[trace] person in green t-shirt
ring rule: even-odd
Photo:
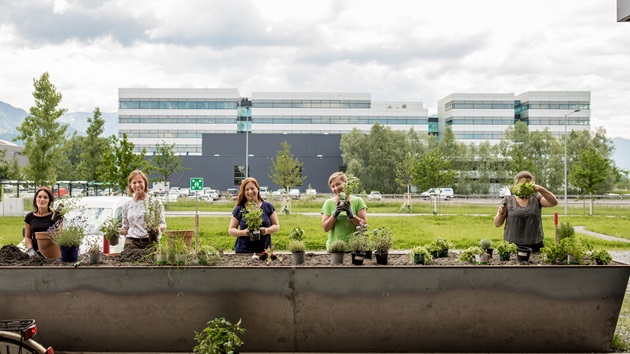
[[[340,200],[340,193],[344,191],[344,187],[348,180],[346,175],[342,172],[335,172],[329,178],[328,183],[335,196],[326,200],[321,210],[322,218],[322,226],[325,232],[328,232],[328,238],[326,244],[327,250],[331,243],[337,240],[342,240],[347,242],[355,230],[357,226],[363,223],[367,224],[367,208],[366,204],[360,196],[348,195],[344,200]]]

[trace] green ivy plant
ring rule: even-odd
[[[193,349],[193,353],[198,354],[213,354],[234,353],[234,349],[244,344],[243,340],[238,336],[245,333],[246,331],[241,325],[241,319],[234,325],[223,317],[220,317],[208,322],[206,327],[200,332],[195,332],[195,336],[194,338],[197,344]]]

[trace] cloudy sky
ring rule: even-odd
[[[374,101],[403,100],[423,101],[431,114],[437,113],[436,104],[439,99],[453,92],[518,93],[533,90],[583,90],[592,92],[592,127],[606,127],[609,136],[630,138],[630,23],[616,23],[616,0],[536,0],[518,1],[496,0],[356,0],[228,0],[224,1],[204,0],[0,0],[0,100],[25,110],[33,105],[33,80],[46,71],[63,96],[62,106],[71,111],[92,111],[97,105],[105,112],[116,112],[118,87],[153,87],[237,88],[244,97],[258,91],[370,92]]]

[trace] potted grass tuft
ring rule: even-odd
[[[346,251],[347,246],[345,241],[341,240],[338,240],[331,243],[328,250],[331,254],[331,264],[334,265],[339,264],[343,264],[343,258]]]
[[[379,227],[370,232],[370,237],[374,248],[374,252],[377,264],[386,265],[388,260],[388,252],[392,245],[393,232],[390,228],[386,227]]]
[[[161,265],[165,265],[169,263],[169,256],[171,252],[172,247],[170,242],[161,242],[157,244],[156,245],[154,251],[153,249],[153,254],[156,264]]]
[[[262,209],[257,206],[255,202],[248,202],[245,204],[245,208],[242,212],[250,235],[250,241],[259,241],[261,237],[260,236],[260,229],[262,225],[262,216],[263,212]]]
[[[487,252],[490,258],[493,254],[493,244],[491,240],[487,239],[482,239],[479,244],[480,248],[481,248]]]
[[[287,246],[288,251],[292,252],[294,261],[296,265],[299,264],[303,264],[305,261],[305,244],[303,240],[304,236],[304,230],[296,226],[289,235],[290,242]]]
[[[200,332],[195,331],[195,335],[194,339],[197,343],[193,350],[193,354],[224,354],[233,353],[236,348],[244,344],[243,340],[238,336],[245,333],[246,331],[241,325],[241,319],[234,325],[222,317],[208,322],[206,327]]]
[[[58,245],[61,253],[61,260],[64,262],[76,262],[78,258],[79,248],[85,236],[85,230],[86,218],[81,215],[70,220],[67,220],[62,223],[54,224],[56,225],[50,233],[56,245]]]
[[[432,255],[431,254],[427,249],[426,247],[422,246],[416,246],[411,250],[410,255],[410,262],[412,262],[415,264],[422,264],[422,265],[430,263],[433,259]]]
[[[175,238],[166,242],[160,242],[163,243],[171,243],[171,247],[172,263],[178,266],[186,264],[189,258],[190,251],[188,247],[184,238]]]
[[[102,255],[100,243],[100,238],[93,238],[88,241],[88,247],[87,252],[89,256],[89,263],[92,264],[96,264],[100,263],[102,259]]]
[[[495,248],[496,249],[499,256],[500,261],[508,261],[510,260],[510,256],[512,253],[516,253],[517,249],[517,246],[513,243],[508,242],[504,240],[503,240],[498,243],[497,244]]]

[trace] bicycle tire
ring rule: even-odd
[[[46,349],[41,345],[31,339],[21,342],[21,336],[16,333],[0,331],[0,354],[16,354],[21,353],[26,354],[30,353],[35,354],[42,354],[46,353]]]

